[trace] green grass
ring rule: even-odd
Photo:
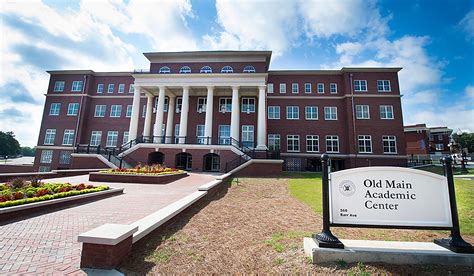
[[[290,178],[288,184],[290,195],[311,207],[314,212],[321,215],[322,213],[322,181],[320,173],[286,173],[285,176]],[[474,235],[474,209],[474,180],[455,179],[456,198],[461,230],[461,234]]]
[[[420,170],[426,171],[438,174],[440,175],[444,175],[444,171],[442,166],[437,166],[434,165],[430,166],[417,168]],[[474,174],[474,169],[470,168],[466,169],[469,171],[466,173],[462,173],[459,167],[455,167],[453,170],[453,175],[470,175]]]

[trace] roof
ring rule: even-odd
[[[96,72],[92,70],[50,70],[45,72],[49,73],[51,75],[84,75],[103,76],[131,76],[132,72]]]

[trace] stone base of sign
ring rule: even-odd
[[[367,263],[411,264],[436,264],[451,265],[474,266],[474,255],[455,253],[434,243],[418,242],[375,241],[363,240],[341,240],[345,247],[344,249],[320,248],[312,238],[304,238],[304,248],[305,254],[311,258],[314,264],[328,263],[343,260],[348,263],[362,262]]]

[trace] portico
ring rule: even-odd
[[[141,136],[152,138],[153,143],[162,144],[225,144],[245,142],[251,147],[260,150],[266,150],[266,82],[267,74],[258,73],[250,74],[161,74],[140,73],[132,75],[135,79],[135,87],[129,131],[129,140],[133,140]],[[147,97],[143,133],[138,133],[140,118],[140,99],[143,95]],[[193,125],[188,125],[191,120],[196,125],[196,133],[191,133]],[[204,120],[196,118],[205,112]],[[153,112],[156,119],[152,128]],[[194,104],[197,99],[197,106],[190,105],[191,100]],[[253,138],[256,128],[256,144]],[[155,96],[157,99],[154,111]],[[221,120],[216,120],[217,116]]]

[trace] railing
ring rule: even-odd
[[[244,158],[244,155],[241,155],[236,158],[228,162],[226,162],[225,169],[225,171],[226,173],[234,169],[250,160],[251,159],[248,159]]]

